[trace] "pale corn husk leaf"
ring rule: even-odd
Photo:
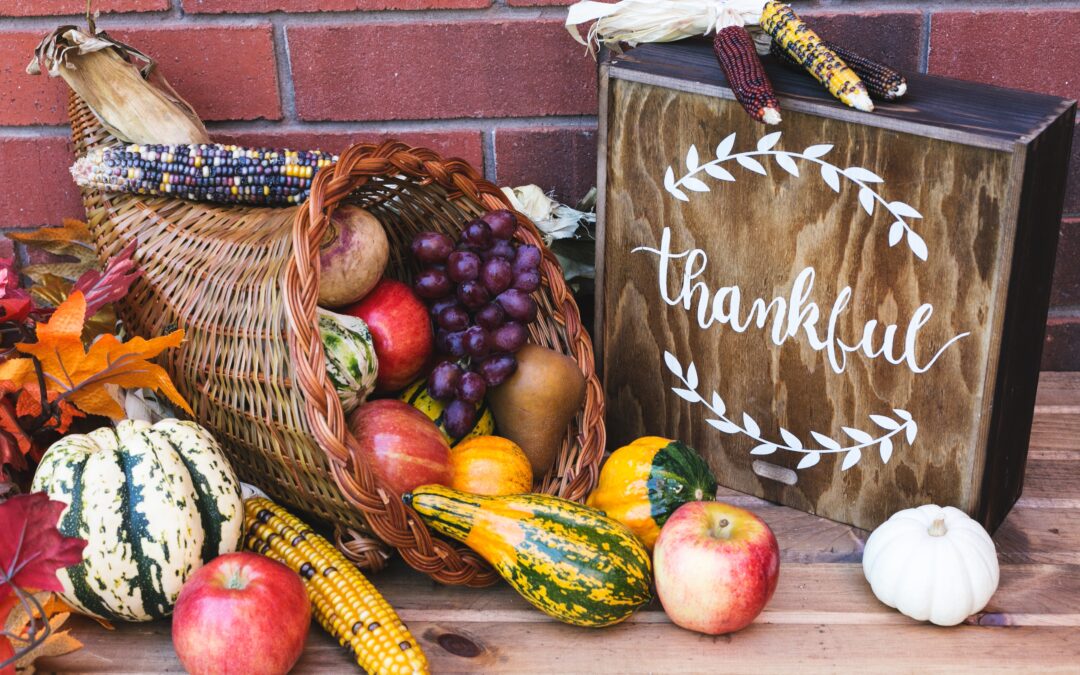
[[[78,261],[96,264],[97,258],[90,231],[86,223],[72,219],[64,219],[63,225],[58,227],[51,226],[28,232],[13,232],[8,235],[10,239],[54,254],[75,257]]]
[[[541,188],[535,185],[528,185],[512,188],[502,188],[503,192],[516,210],[525,215],[535,224],[549,247],[555,240],[574,238],[577,234],[582,222],[595,223],[595,214],[578,210],[560,203],[545,194]]]
[[[153,390],[142,388],[137,389],[125,389],[123,404],[128,419],[148,421],[152,424],[165,419],[178,417],[177,411],[164,398],[159,398]]]
[[[34,58],[26,69],[29,74],[36,74],[44,71],[53,76],[59,76],[83,99],[106,128],[116,137],[129,143],[160,144],[209,143],[207,131],[193,110],[155,70],[154,62],[139,51],[112,39],[103,32],[90,35],[73,26],[62,26],[44,38],[36,49]],[[141,69],[133,63],[133,59],[145,64]]]
[[[97,267],[96,262],[54,262],[29,265],[22,268],[20,272],[31,279],[37,284],[44,283],[51,275],[74,283],[83,273]]]
[[[586,0],[570,6],[565,25],[576,41],[589,47],[591,51],[602,44],[617,51],[623,42],[632,47],[643,43],[670,42],[696,36],[702,36],[731,25],[758,26],[766,0],[622,0],[616,3],[595,2]],[[581,35],[580,26],[594,21],[585,38]]]

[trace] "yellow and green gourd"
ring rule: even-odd
[[[612,453],[602,468],[597,486],[587,499],[586,504],[604,512],[610,517],[624,524],[638,536],[651,551],[661,528],[668,518],[678,507],[687,502],[714,499],[717,483],[708,466],[695,450],[680,442],[658,437],[642,437]]]
[[[485,436],[493,435],[495,430],[495,421],[486,400],[481,403],[476,422],[468,434],[461,437],[453,437],[447,430],[445,426],[445,405],[429,395],[427,388],[427,379],[415,381],[398,398],[418,409],[434,422],[452,447],[465,440]]]
[[[625,526],[588,507],[553,496],[534,494],[488,497],[469,494],[441,486],[427,484],[402,497],[434,531],[466,544],[491,564],[526,600],[547,614],[566,623],[588,627],[602,627],[622,621],[650,599],[651,565],[649,552]]]

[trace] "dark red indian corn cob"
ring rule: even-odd
[[[737,99],[751,117],[760,122],[768,124],[777,124],[781,121],[779,111],[779,103],[755,49],[753,40],[748,31],[742,26],[729,26],[718,31],[713,40],[714,51],[731,88]]]
[[[888,101],[899,99],[907,92],[907,80],[898,72],[890,67],[860,55],[829,41],[823,41],[824,45],[837,54],[862,80],[871,96]],[[801,69],[802,67],[785,49],[774,40],[770,46],[770,54],[785,65]]]

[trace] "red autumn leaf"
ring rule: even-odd
[[[12,584],[25,588],[62,592],[63,588],[56,576],[56,570],[80,563],[83,549],[88,543],[80,538],[66,537],[59,532],[56,525],[66,506],[63,502],[51,500],[45,492],[14,496],[0,505],[0,532],[5,533],[0,539],[0,584],[0,594],[6,596]]]

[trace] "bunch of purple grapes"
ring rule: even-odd
[[[508,210],[497,210],[471,221],[464,230],[458,244],[443,233],[427,232],[417,235],[411,245],[412,254],[424,266],[414,280],[415,293],[427,302],[436,327],[435,349],[442,358],[430,373],[427,392],[434,398],[448,404],[445,410],[445,425],[451,436],[465,436],[475,424],[479,406],[489,387],[499,386],[517,370],[515,354],[526,342],[528,335],[526,326],[536,319],[537,304],[530,294],[539,288],[541,251],[535,246],[513,242],[518,225],[515,216]]]

